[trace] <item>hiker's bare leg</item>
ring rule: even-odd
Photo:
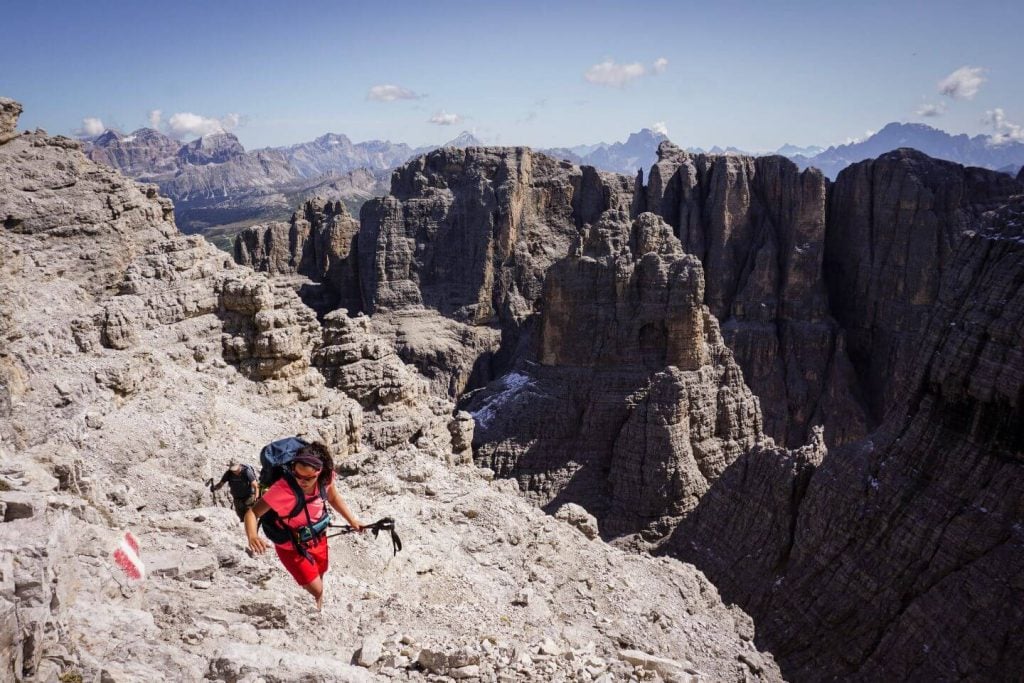
[[[323,594],[323,585],[322,578],[319,577],[302,588],[306,589],[315,599],[318,612],[322,608]]]

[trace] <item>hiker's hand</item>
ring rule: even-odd
[[[267,549],[267,545],[265,541],[258,536],[253,536],[248,539],[249,549],[256,554],[263,554]]]
[[[352,524],[352,527],[354,531],[361,533],[365,530],[365,528],[362,524],[357,522],[357,523]]]

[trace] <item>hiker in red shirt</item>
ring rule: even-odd
[[[273,542],[279,559],[300,586],[313,595],[318,610],[322,607],[323,595],[322,576],[328,571],[328,544],[326,533],[331,517],[325,503],[329,503],[357,532],[364,527],[353,515],[335,487],[334,480],[333,460],[327,447],[319,442],[300,448],[283,472],[283,476],[272,484],[257,503],[247,511],[244,520],[249,549],[256,554],[264,553],[268,545],[258,534],[258,523]]]

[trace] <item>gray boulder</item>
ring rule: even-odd
[[[8,98],[0,97],[0,144],[7,142],[17,136],[16,129],[18,119],[22,111],[22,107],[20,103]]]

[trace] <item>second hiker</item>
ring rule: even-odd
[[[314,597],[318,609],[322,607],[323,593],[322,576],[328,571],[328,543],[326,534],[330,519],[327,502],[358,532],[364,527],[354,516],[338,492],[334,482],[333,460],[327,447],[319,442],[302,447],[283,470],[281,478],[274,482],[245,516],[245,528],[250,551],[260,554],[266,551],[267,543],[258,536],[258,523],[272,541],[280,561],[298,583]]]
[[[211,487],[211,492],[217,491],[227,482],[233,501],[234,509],[240,521],[244,521],[246,511],[255,503],[258,496],[258,487],[256,475],[252,465],[243,465],[232,459],[218,484]]]

